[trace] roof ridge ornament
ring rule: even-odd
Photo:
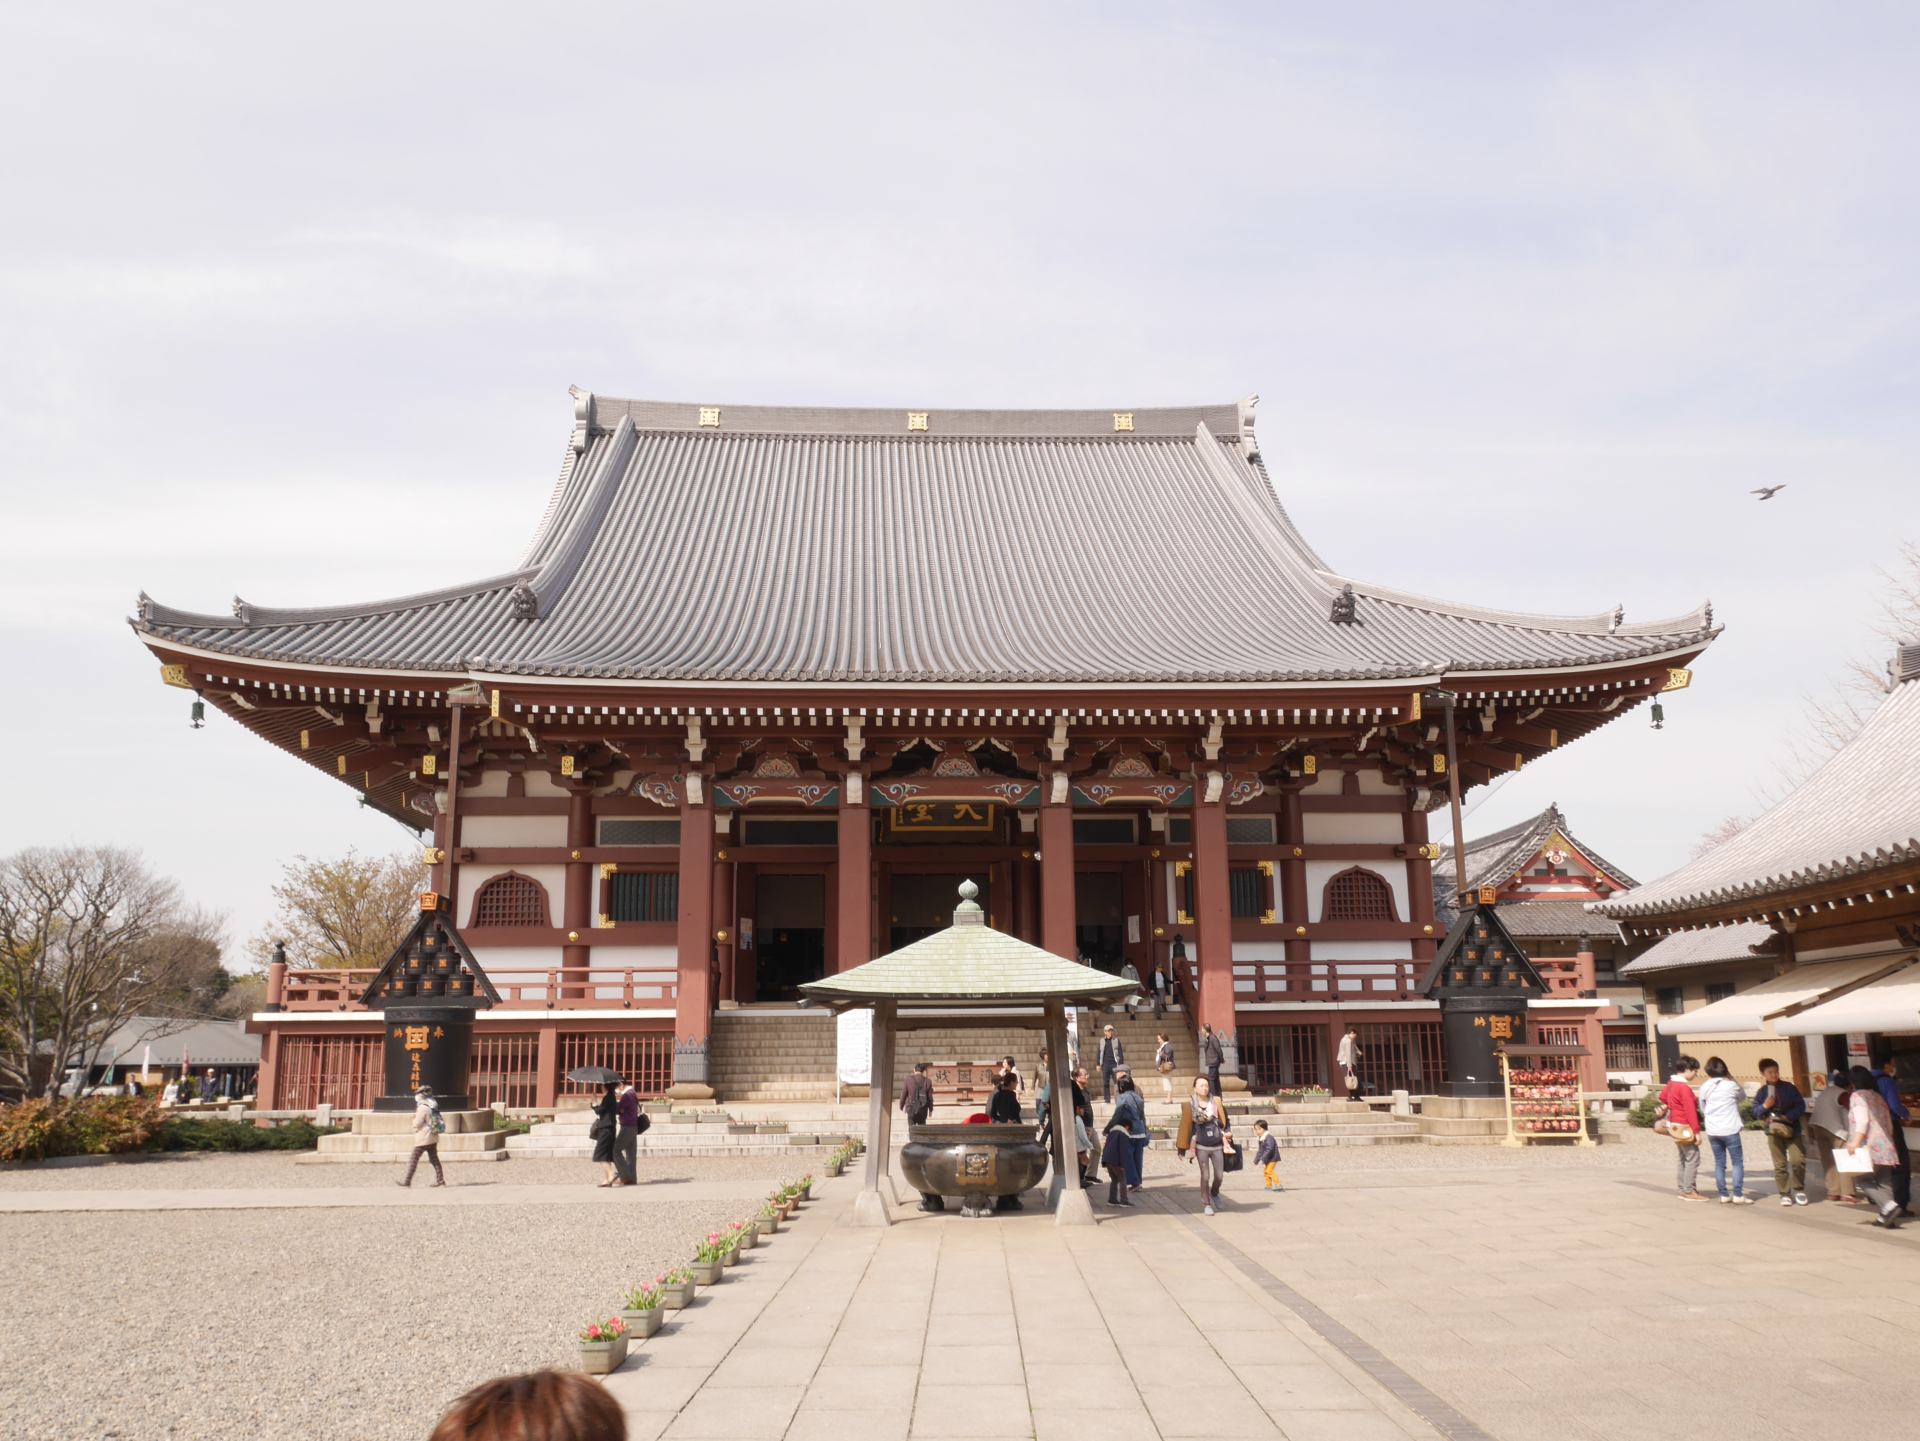
[[[1244,457],[1251,463],[1260,460],[1260,450],[1255,434],[1255,410],[1259,402],[1259,396],[1255,394],[1243,398],[1238,403],[1239,438]]]
[[[510,607],[512,617],[517,620],[533,620],[539,618],[539,597],[533,587],[525,582],[518,582],[510,590]]]
[[[1624,622],[1624,603],[1618,603],[1613,611],[1608,624],[1607,634],[1611,636],[1617,632]]]
[[[953,926],[984,926],[984,914],[977,902],[978,886],[968,878],[962,882],[958,888],[960,900],[953,914]]]
[[[574,427],[570,443],[573,454],[581,454],[586,450],[590,433],[593,402],[592,393],[577,386],[569,386],[569,394],[574,398]]]
[[[243,626],[251,626],[253,622],[253,607],[236,594],[233,598],[231,608],[233,617],[240,621]]]
[[[1333,599],[1330,615],[1330,623],[1349,625],[1363,624],[1357,612],[1357,599],[1352,583],[1346,583]]]

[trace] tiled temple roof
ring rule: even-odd
[[[1741,922],[1732,925],[1677,932],[1662,938],[1637,958],[1618,968],[1617,975],[1633,978],[1691,967],[1736,961],[1751,961],[1766,955],[1776,938],[1773,929],[1765,922]]]
[[[574,446],[522,566],[464,586],[365,604],[287,611],[236,603],[234,616],[199,615],[143,600],[134,627],[151,643],[313,667],[664,681],[940,683],[1283,683],[1575,669],[1695,652],[1715,635],[1709,608],[1665,622],[1623,625],[1616,611],[1576,618],[1510,613],[1434,601],[1349,579],[1327,568],[1290,522],[1257,455],[1251,403],[1137,411],[928,411],[922,432],[904,411],[716,406],[718,424],[702,424],[702,407],[578,396]]]
[[[1683,925],[1685,912],[1748,903],[1754,917],[1771,910],[1793,891],[1920,860],[1920,687],[1920,645],[1901,646],[1891,671],[1893,689],[1853,738],[1783,800],[1739,832],[1663,878],[1593,905],[1595,912],[1630,923],[1657,916]]]

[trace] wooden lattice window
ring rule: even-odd
[[[482,885],[475,897],[471,926],[480,927],[546,927],[550,925],[548,901],[543,885],[531,878],[517,873],[510,872],[492,878]]]
[[[1266,879],[1256,867],[1236,867],[1229,870],[1229,895],[1231,916],[1236,919],[1259,919],[1267,909],[1267,890]]]
[[[1322,919],[1328,921],[1396,921],[1393,893],[1386,880],[1373,871],[1360,867],[1352,867],[1333,876],[1326,884],[1323,898]]]
[[[678,872],[623,872],[611,877],[608,889],[608,915],[613,922],[672,922],[678,918]]]

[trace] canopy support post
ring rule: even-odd
[[[1049,1189],[1057,1226],[1090,1225],[1096,1223],[1090,1200],[1083,1189],[1075,1144],[1072,1067],[1067,1048],[1066,1001],[1052,998],[1045,1003],[1051,1089],[1050,1111],[1053,1137],[1054,1180]]]
[[[890,1166],[891,1080],[892,1076],[896,1005],[894,1001],[875,1001],[870,1057],[868,1148],[861,1192],[856,1196],[851,1224],[863,1227],[885,1227],[891,1224],[888,1202],[880,1185]]]

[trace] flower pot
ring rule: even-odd
[[[732,1267],[738,1264],[741,1249],[736,1245],[725,1252],[722,1261],[723,1266]]]
[[[724,1267],[722,1260],[702,1261],[697,1259],[689,1263],[694,1282],[701,1286],[712,1286],[720,1281]]]
[[[665,1310],[679,1310],[690,1304],[695,1292],[695,1282],[691,1280],[685,1283],[660,1286],[661,1308]]]
[[[628,1329],[630,1341],[644,1339],[657,1333],[662,1323],[662,1311],[657,1307],[644,1310],[623,1309],[620,1314]]]
[[[801,1197],[806,1200],[811,1200],[811,1180],[802,1185],[801,1193]]]
[[[739,1245],[739,1249],[751,1249],[757,1246],[759,1241],[759,1231],[756,1223],[743,1229]]]
[[[771,1235],[779,1232],[783,1218],[779,1211],[775,1211],[772,1215],[761,1217],[758,1224],[763,1234]]]
[[[608,1374],[617,1369],[627,1357],[628,1341],[624,1336],[608,1341],[583,1341],[579,1342],[580,1356],[580,1369],[587,1374],[596,1375]]]
[[[844,1170],[844,1165],[840,1163],[831,1163],[826,1168],[826,1173],[829,1178],[836,1178],[842,1175]]]

